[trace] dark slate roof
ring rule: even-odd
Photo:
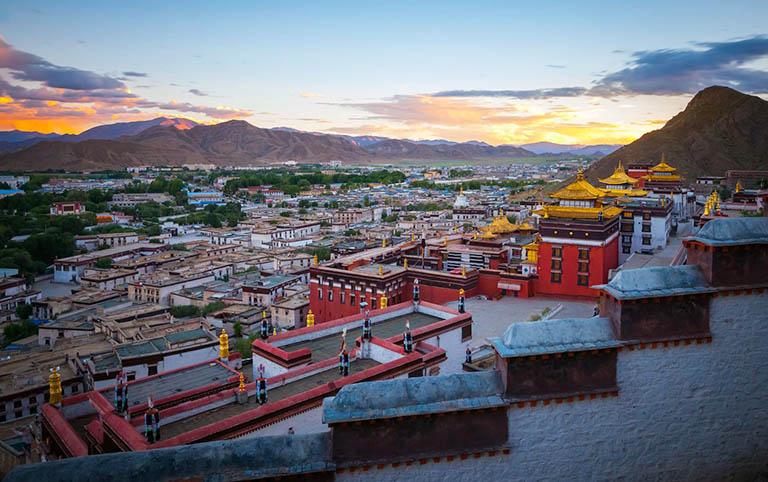
[[[500,376],[496,371],[481,372],[430,377],[421,377],[359,383],[343,387],[335,397],[325,399],[323,403],[323,419],[325,423],[335,423],[359,420],[388,418],[494,407],[505,405],[501,395],[503,388]]]
[[[591,317],[593,318],[556,319],[534,322],[520,322],[512,323],[502,337],[497,337],[490,340],[499,355],[506,358],[514,357],[609,348],[621,346],[620,342],[615,339],[610,318]]]
[[[608,284],[596,285],[592,288],[603,290],[618,299],[637,299],[653,297],[674,296],[716,292],[717,290],[709,286],[697,265],[681,265],[677,266],[654,267],[620,270]]]
[[[334,470],[328,449],[330,445],[328,432],[319,434],[270,436],[195,444],[162,449],[97,455],[19,466],[7,475],[3,482],[24,482],[32,480],[52,482],[76,481],[81,482],[135,482],[141,480],[162,482],[188,479],[201,480],[214,480],[219,482],[249,480],[260,478]]]
[[[698,241],[708,245],[717,246],[725,246],[749,244],[768,244],[768,218],[763,217],[759,218],[743,218],[717,219],[707,222],[696,235],[686,240]]]

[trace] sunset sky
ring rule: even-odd
[[[520,2],[394,2],[140,2],[43,2],[4,0],[0,5],[0,130],[37,130],[43,132],[76,133],[98,124],[176,115],[210,123],[242,118],[260,127],[288,126],[309,131],[419,139],[481,140],[495,145],[545,141],[564,143],[626,143],[661,125],[685,106],[695,92],[714,83],[768,98],[768,1]]]

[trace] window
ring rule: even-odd
[[[73,394],[78,393],[79,389],[79,384],[75,384],[71,386],[71,393]]]
[[[622,252],[625,254],[630,254],[631,252],[631,247],[629,246],[625,246],[622,248]]]
[[[648,237],[644,236],[642,240],[642,244],[645,245],[650,245],[651,243],[651,237]]]
[[[581,273],[588,273],[589,271],[589,263],[587,262],[579,262],[578,265],[578,272]]]
[[[33,396],[34,397],[29,397],[29,402],[27,402],[31,405],[33,405],[37,404],[37,398]]]
[[[127,374],[127,378],[126,378],[128,382],[133,381],[136,379],[136,373],[134,372],[130,372],[128,373]]]
[[[371,301],[371,309],[373,310],[377,309],[377,299],[375,295],[373,295]]]
[[[344,304],[345,302],[345,292],[343,291],[341,291],[339,297],[339,302],[340,304]]]
[[[37,406],[30,406],[29,409],[29,413],[30,415],[38,413],[37,412]]]
[[[7,418],[5,414],[3,413],[4,414],[0,414],[0,423],[6,422]]]
[[[622,238],[622,242],[625,244],[631,244],[632,241],[631,236],[625,235],[623,235]]]
[[[626,211],[623,213],[623,217],[626,218],[632,219],[633,217],[633,213],[630,211]]]
[[[354,306],[356,302],[356,297],[355,293],[351,293],[350,296],[350,305]]]
[[[14,403],[14,408],[20,408],[22,405],[22,401],[20,400],[15,400]]]
[[[562,247],[552,247],[552,257],[555,258],[560,258],[562,255]]]
[[[560,270],[562,261],[558,259],[554,259],[552,260],[551,269],[556,270]]]
[[[323,299],[323,294],[322,289],[319,289],[318,292],[318,299],[321,300]]]
[[[561,273],[559,272],[552,272],[551,275],[551,282],[554,283],[560,283],[561,281]]]
[[[462,328],[461,336],[462,338],[462,342],[469,340],[472,336],[472,326],[471,324],[463,327]]]
[[[650,221],[651,219],[651,214],[649,213],[643,213],[643,220],[646,221]]]
[[[634,225],[631,223],[622,223],[621,226],[621,231],[624,232],[633,232],[634,230]]]
[[[578,275],[577,284],[580,286],[588,286],[589,284],[588,279],[589,281],[589,279],[588,275]]]
[[[646,232],[647,233],[651,232],[651,225],[647,223],[644,223],[642,226],[642,232]]]
[[[589,249],[586,249],[580,248],[579,251],[578,259],[581,260],[589,260]]]
[[[329,302],[333,301],[333,291],[334,290],[330,289],[328,291],[328,300]]]
[[[21,418],[23,415],[23,411],[21,410],[16,410],[14,413],[14,417],[17,418]]]
[[[148,376],[156,375],[158,373],[158,369],[157,364],[153,365],[149,365],[147,366],[148,372]]]

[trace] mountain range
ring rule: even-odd
[[[657,164],[664,154],[667,163],[677,168],[688,184],[694,182],[696,177],[704,175],[724,175],[726,170],[768,170],[768,102],[757,96],[747,95],[727,87],[713,86],[698,92],[683,110],[671,119],[660,129],[647,133],[635,141],[617,150],[596,162],[587,170],[586,175],[591,181],[611,175],[619,160],[626,166],[631,163],[646,164]]]
[[[493,146],[481,141],[456,142],[445,140],[423,140],[395,139],[377,136],[352,136],[300,131],[289,127],[262,129],[251,125],[244,121],[230,121],[215,125],[201,125],[186,119],[160,117],[153,120],[110,124],[95,127],[76,135],[63,135],[16,131],[0,133],[0,168],[34,170],[52,168],[72,170],[115,169],[147,164],[184,164],[213,163],[223,165],[246,165],[291,160],[316,162],[339,159],[349,162],[361,163],[406,160],[464,160],[509,159],[535,157],[535,152],[511,145]],[[563,156],[570,155],[565,149],[546,155]]]

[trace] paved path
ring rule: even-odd
[[[530,320],[531,316],[539,314],[546,308],[555,309],[558,305],[562,305],[562,309],[553,318],[591,317],[596,303],[589,301],[578,301],[539,297],[525,298],[504,297],[498,301],[481,300],[475,297],[466,300],[466,310],[472,314],[473,320],[473,335],[471,345],[477,347],[488,343],[487,338],[501,336],[512,322],[524,322]],[[456,302],[445,303],[445,306],[456,308]]]

